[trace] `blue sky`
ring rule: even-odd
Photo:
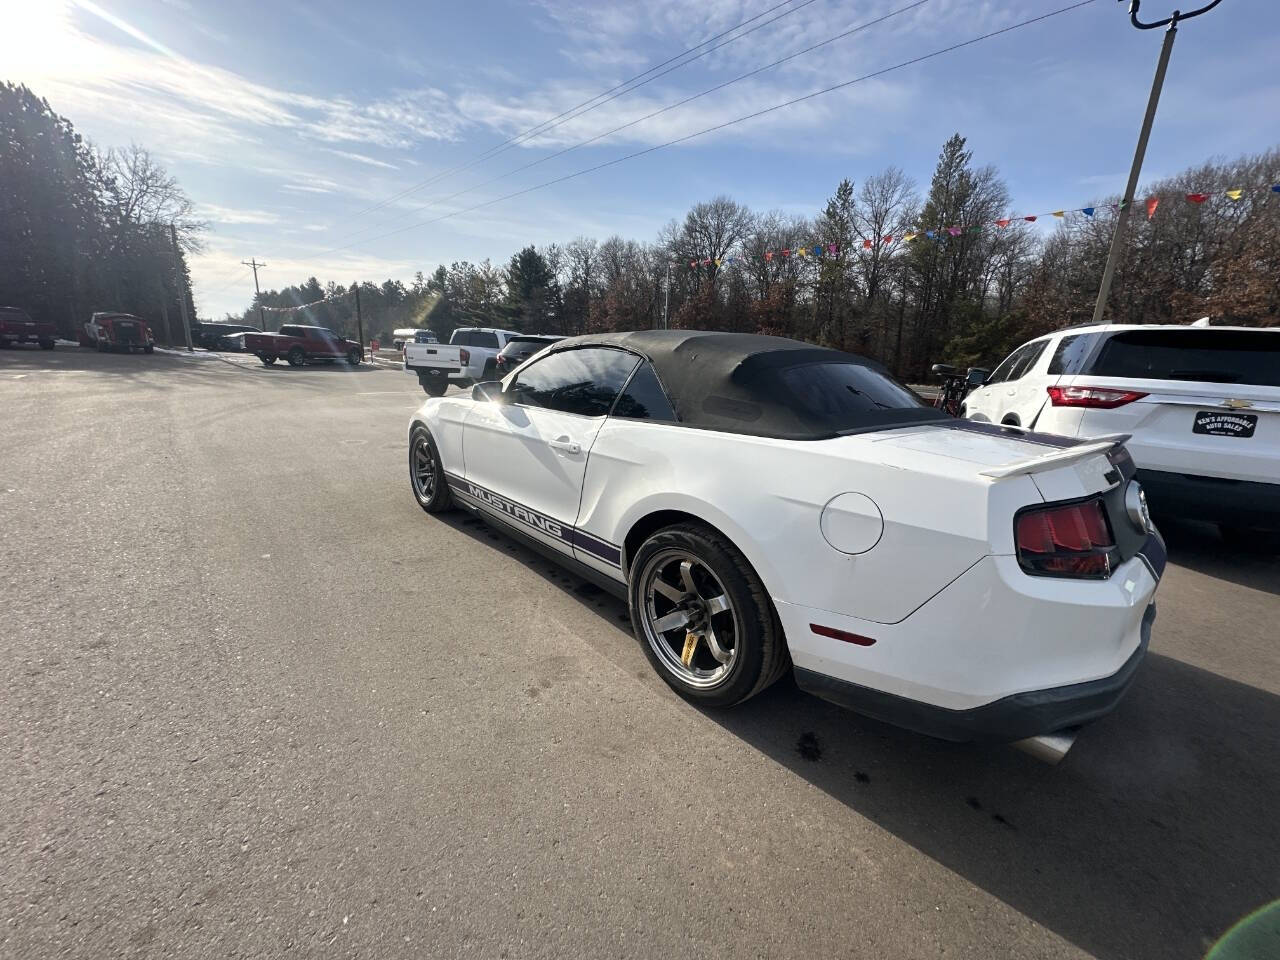
[[[695,203],[724,192],[757,209],[815,214],[843,176],[857,181],[893,163],[926,186],[940,146],[956,130],[967,136],[977,162],[996,164],[1009,185],[1015,214],[1083,205],[1122,189],[1160,43],[1160,32],[1132,30],[1122,2],[1099,0],[1053,19],[545,190],[386,237],[380,235],[671,139],[1065,5],[1071,0],[929,0],[889,21],[537,167],[446,201],[460,191],[912,2],[902,0],[794,0],[787,16],[592,112],[372,212],[367,208],[469,160],[534,125],[780,2],[775,0],[658,0],[620,5],[594,0],[470,0],[464,3],[307,0],[0,0],[0,78],[28,84],[102,148],[136,142],[152,149],[181,181],[211,225],[205,251],[192,261],[198,310],[206,318],[244,307],[252,294],[252,276],[240,259],[265,259],[264,288],[302,281],[402,278],[460,259],[504,261],[521,246],[612,234],[647,240]],[[1275,0],[1228,0],[1181,29],[1147,160],[1147,180],[1207,159],[1260,151],[1280,143],[1280,29]],[[1178,0],[1144,0],[1144,16],[1165,15]]]

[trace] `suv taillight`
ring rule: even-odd
[[[1145,397],[1147,393],[1106,388],[1077,386],[1060,387],[1051,385],[1047,390],[1052,406],[1069,406],[1108,409],[1113,409]]]
[[[1025,571],[1032,575],[1105,579],[1111,573],[1111,558],[1116,546],[1099,498],[1066,505],[1049,505],[1027,509],[1018,514],[1015,520],[1015,543],[1019,563]]]
[[[470,363],[470,352],[465,348],[460,348],[460,361],[464,366]]]

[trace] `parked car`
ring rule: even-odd
[[[219,351],[241,353],[246,352],[245,338],[249,333],[258,331],[242,331],[221,336],[217,339],[215,349]]]
[[[234,349],[237,344],[243,349],[243,338],[233,344],[224,345],[223,341],[235,334],[249,332],[261,332],[259,328],[249,325],[222,323],[212,323],[203,323],[199,326],[197,339],[198,345],[208,350],[221,350]]]
[[[497,368],[496,358],[504,346],[512,339],[521,336],[517,332],[498,328],[462,327],[454,330],[448,344],[466,348],[468,357],[461,369],[452,379],[465,384],[493,378]]]
[[[522,335],[511,338],[499,352],[495,364],[495,375],[504,376],[547,345],[564,339],[560,336],[544,335]]]
[[[392,338],[393,347],[397,350],[403,350],[405,343],[410,342],[438,342],[438,339],[432,331],[418,328],[401,328],[393,331]],[[423,337],[430,339],[419,339]]]
[[[1015,350],[962,404],[965,417],[1021,426],[1071,437],[1131,434],[1127,443],[1154,511],[1218,523],[1225,537],[1246,545],[1256,542],[1255,530],[1280,531],[1280,329],[1158,325],[1102,325],[1067,329],[1033,340]]]
[[[340,337],[325,327],[292,324],[282,325],[278,333],[248,332],[244,333],[244,347],[246,351],[257,354],[265,365],[272,365],[279,359],[285,359],[291,366],[300,367],[310,361],[321,361],[332,362],[339,359],[345,360],[350,366],[356,366],[365,358],[362,345],[353,340]]]
[[[1166,552],[1144,510],[1133,464],[1122,444],[1017,433],[952,417],[927,405],[874,361],[800,342],[756,335],[678,331],[647,331],[563,339],[501,381],[479,383],[466,395],[427,399],[408,424],[411,492],[429,514],[462,506],[629,601],[634,633],[655,669],[676,692],[699,705],[728,707],[758,693],[792,668],[801,688],[863,713],[947,740],[1035,740],[1064,751],[1072,735],[1058,733],[1110,712],[1131,683],[1147,648]]]
[[[443,396],[450,383],[466,385],[495,376],[498,369],[497,356],[509,342],[522,336],[516,332],[492,328],[457,328],[446,345],[430,342],[407,343],[404,348],[403,363],[406,372],[416,375],[425,392],[432,396]]]
[[[138,349],[150,355],[154,349],[154,336],[145,320],[131,314],[115,312],[95,312],[81,330],[79,340],[81,346],[94,347],[101,352],[132,352]]]
[[[6,348],[16,343],[27,342],[37,343],[41,349],[50,350],[55,348],[56,335],[55,326],[51,323],[34,321],[24,310],[14,307],[0,306],[0,348]]]
[[[426,342],[412,342],[405,344],[403,351],[403,365],[405,372],[416,376],[424,391],[434,397],[444,396],[452,378],[459,376],[470,361],[470,348]]]

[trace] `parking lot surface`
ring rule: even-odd
[[[1053,769],[1008,748],[947,744],[898,731],[800,694],[789,680],[732,712],[702,712],[682,702],[655,676],[629,631],[625,607],[462,514],[427,518],[408,492],[406,419],[424,396],[404,373],[384,366],[275,368],[202,356],[104,356],[73,348],[0,354],[0,680],[0,957],[624,957],[1165,958],[1201,956],[1234,921],[1280,894],[1280,560],[1230,554],[1209,527],[1165,525],[1171,552],[1150,654],[1131,693],[1113,715],[1085,729],[1064,763]]]

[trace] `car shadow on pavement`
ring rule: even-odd
[[[1275,537],[1270,540],[1271,546],[1260,536],[1257,550],[1243,553],[1239,548],[1225,544],[1214,525],[1194,521],[1158,518],[1158,526],[1167,543],[1170,559],[1176,563],[1213,578],[1280,595],[1280,554],[1274,550]]]
[[[914,848],[1083,949],[1103,959],[1199,957],[1239,918],[1280,894],[1280,736],[1280,697],[1163,656],[1150,654],[1133,688],[1114,714],[1083,729],[1073,751],[1055,768],[1005,747],[942,743],[872,721],[810,697],[787,681],[735,709],[708,717]]]
[[[841,709],[801,692],[789,675],[765,693],[728,711],[702,710],[703,716],[955,874],[1102,960],[1160,960],[1201,957],[1234,922],[1280,893],[1280,697],[1165,656],[1151,653],[1117,712],[1084,728],[1064,762],[1052,768],[1005,745],[951,744],[914,734]],[[602,644],[631,641],[626,605],[504,536],[476,517],[461,512],[440,518],[469,536],[518,559],[602,618]],[[614,652],[634,666],[629,650]],[[850,897],[864,897],[868,891],[850,888]]]

